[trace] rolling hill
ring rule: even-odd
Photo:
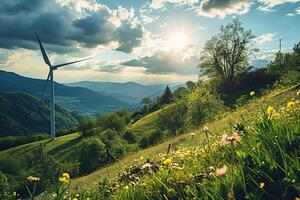
[[[4,93],[0,92],[0,136],[17,135],[26,135],[34,132],[37,133],[50,133],[50,110],[47,102],[26,93],[14,92]],[[77,124],[80,117],[79,115],[74,113],[59,106],[56,106],[56,122],[57,130],[60,131],[73,127]]]
[[[107,94],[114,97],[132,104],[139,104],[144,97],[147,97],[154,98],[158,96],[162,95],[163,92],[167,85],[167,84],[145,85],[140,84],[135,82],[117,83],[113,82],[100,82],[86,81],[82,81],[80,82],[70,83],[66,83],[66,85],[74,87],[82,87],[90,89],[99,92]],[[171,91],[172,90],[174,90],[179,87],[183,86],[184,85],[179,83],[177,84],[170,84]]]
[[[146,159],[167,151],[169,144],[172,144],[172,149],[176,149],[180,147],[185,147],[193,145],[200,146],[204,144],[205,140],[204,135],[200,129],[192,131],[196,133],[192,141],[190,133],[186,133],[182,135],[169,139],[163,143],[135,153],[134,152],[129,154],[123,159],[107,167],[98,170],[88,175],[72,180],[71,185],[71,190],[75,192],[90,190],[97,187],[99,180],[106,177],[113,178],[119,174],[122,167],[126,166],[135,165],[138,160],[142,157]],[[215,120],[207,123],[206,125],[210,128],[211,132],[217,134],[217,136],[227,130],[229,125],[231,125],[237,121],[243,120],[246,123],[250,123],[257,118],[258,113],[263,114],[263,112],[270,103],[280,105],[285,105],[286,101],[294,97],[295,93],[295,89],[291,91],[279,89],[271,92],[263,97],[255,99],[245,106],[241,107],[236,110],[230,111],[220,116]],[[16,158],[21,155],[29,160],[32,159],[33,153],[41,143],[44,143],[46,152],[53,156],[60,161],[68,161],[75,162],[81,139],[80,134],[76,133],[69,135],[58,137],[54,142],[48,142],[48,140],[40,141],[16,147],[0,152],[0,159],[3,159],[9,156]],[[136,134],[143,134],[143,132],[149,129],[153,126],[154,121],[160,111],[157,111],[146,116],[128,127]],[[28,175],[33,172],[31,168],[26,168],[26,174]],[[31,166],[27,164],[24,166]]]
[[[99,93],[86,88],[78,87],[72,87],[68,86],[55,82],[56,103],[59,105],[82,114],[99,114],[117,110],[123,108],[131,108],[131,105],[125,102],[108,95]],[[46,80],[36,79],[30,78],[22,76],[12,72],[8,72],[0,70],[0,92],[25,92],[35,96],[40,96]],[[50,86],[49,83],[46,89],[46,98],[48,97],[48,93],[50,90]]]

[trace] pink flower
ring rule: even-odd
[[[236,132],[235,132],[230,136],[229,136],[226,134],[225,133],[222,137],[222,140],[223,144],[236,143],[241,141],[241,136]]]
[[[226,175],[227,171],[227,166],[225,165],[221,168],[217,168],[216,171],[216,175],[222,177]]]

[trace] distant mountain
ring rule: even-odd
[[[89,89],[80,87],[71,87],[61,84],[55,82],[55,92],[56,100],[57,104],[69,109],[77,112],[81,114],[99,114],[116,110],[123,108],[129,108],[132,106],[126,102],[111,96],[104,94],[99,93]],[[41,95],[42,89],[45,83],[45,80],[24,77],[12,72],[8,72],[0,70],[0,92],[25,92],[38,97]],[[50,87],[49,83],[46,92],[46,98],[49,97]]]
[[[15,135],[24,135],[29,134],[34,132],[43,133],[50,133],[50,110],[47,102],[26,93],[19,93],[15,92],[11,93],[4,93],[0,92],[0,136]],[[58,131],[64,130],[75,126],[78,122],[80,116],[59,106],[56,106],[56,125]]]
[[[103,93],[105,93],[116,98],[121,99],[126,102],[134,104],[135,103],[137,104],[141,102],[141,100],[145,97],[149,97],[154,98],[152,97],[160,96],[163,92],[167,85],[168,84],[164,84],[150,85],[146,86],[135,82],[118,83],[110,82],[102,82],[84,81],[80,81],[82,82],[68,83],[64,85],[66,85],[74,87],[82,87],[86,88]],[[174,90],[178,87],[182,86],[184,84],[171,84],[170,87]]]

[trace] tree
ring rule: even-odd
[[[160,99],[160,103],[161,105],[168,104],[172,101],[172,93],[168,85],[165,90],[163,95],[162,95]]]
[[[200,61],[199,67],[201,76],[217,77],[223,81],[228,81],[233,82],[238,74],[247,70],[248,66],[249,55],[258,50],[253,47],[253,40],[255,36],[252,34],[251,30],[245,30],[242,26],[241,22],[238,18],[234,18],[230,23],[225,26],[221,26],[219,35],[213,37],[208,41],[205,44]]]
[[[84,118],[80,120],[78,128],[82,133],[85,133],[86,131],[95,127],[95,120],[91,118]]]
[[[197,86],[195,82],[191,81],[187,81],[186,84],[188,90],[191,91],[192,91],[197,88]]]
[[[114,112],[101,116],[99,119],[99,125],[104,129],[102,130],[108,129],[112,129],[118,131],[123,131],[126,125],[125,120],[118,115],[118,114]]]
[[[189,92],[185,87],[180,87],[176,89],[173,93],[173,98],[176,99],[181,99],[186,96]]]
[[[182,132],[184,128],[186,120],[187,112],[188,109],[185,101],[181,100],[162,109],[162,110],[159,114],[157,121],[157,125],[158,129],[165,130],[169,131],[170,134],[176,135],[177,131]]]

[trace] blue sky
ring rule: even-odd
[[[258,67],[262,67],[271,60],[278,49],[279,37],[283,40],[282,47],[284,51],[290,51],[295,43],[300,42],[300,0],[254,0],[250,1],[240,0],[119,0],[33,0],[29,1],[19,0],[0,0],[0,69],[15,72],[26,76],[38,78],[46,78],[48,68],[43,62],[34,33],[38,32],[50,57],[51,62],[58,63],[94,56],[92,60],[60,69],[55,72],[55,79],[59,82],[72,82],[85,80],[122,82],[133,81],[145,84],[183,82],[189,80],[197,80],[198,76],[197,66],[205,42],[218,33],[220,26],[226,24],[234,17],[239,17],[245,27],[252,30],[256,37],[253,44],[261,50],[252,58],[250,63]]]

